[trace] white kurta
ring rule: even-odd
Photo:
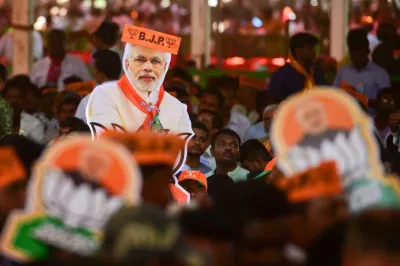
[[[140,128],[145,120],[146,114],[141,111],[132,104],[125,96],[117,84],[117,82],[112,82],[97,86],[91,94],[86,111],[87,122],[91,124],[93,130],[93,123],[97,123],[108,129],[115,129],[112,124],[116,124],[123,127],[126,131],[135,132]],[[185,133],[193,133],[190,120],[187,111],[187,106],[166,92],[160,106],[159,119],[164,129],[174,134]],[[148,92],[137,90],[135,91],[148,103],[156,104],[159,89],[153,91],[148,96]],[[95,128],[97,134],[102,130],[97,125]]]

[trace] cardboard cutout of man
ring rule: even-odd
[[[122,40],[126,42],[123,60],[124,75],[119,81],[107,83],[96,87],[91,96],[86,111],[86,116],[94,137],[105,130],[112,130],[133,132],[144,129],[159,133],[167,133],[192,135],[191,123],[187,111],[187,107],[165,91],[162,85],[171,60],[171,53],[177,54],[181,38],[129,25],[125,25]]]

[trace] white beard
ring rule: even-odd
[[[132,75],[131,71],[127,70],[125,73],[129,81],[135,89],[147,92],[151,92],[161,87],[162,84],[166,75],[166,70],[164,74],[157,79],[156,79],[150,84],[141,83],[137,78]]]

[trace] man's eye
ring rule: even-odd
[[[142,58],[138,58],[134,61],[138,62],[143,63],[147,61],[146,59]]]
[[[157,59],[152,59],[151,62],[153,64],[161,64],[161,60]]]

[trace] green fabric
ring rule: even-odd
[[[10,104],[0,97],[0,138],[13,132],[13,110]]]
[[[45,215],[39,216],[31,216],[23,214],[19,214],[18,217],[24,217],[18,223],[14,224],[14,232],[12,239],[10,239],[12,248],[23,253],[28,257],[34,260],[41,260],[47,258],[50,252],[50,246],[54,246],[64,250],[85,255],[93,254],[98,248],[100,244],[100,240],[96,234],[84,228],[72,228],[66,227],[60,219]]]
[[[349,204],[350,212],[355,213],[368,209],[385,208],[400,208],[400,195],[398,190],[388,178],[378,179],[367,178],[354,181],[347,189],[348,200]]]
[[[254,176],[254,180],[258,179],[265,176],[266,175],[272,171],[269,170],[267,170],[260,173],[260,174],[255,177]]]

